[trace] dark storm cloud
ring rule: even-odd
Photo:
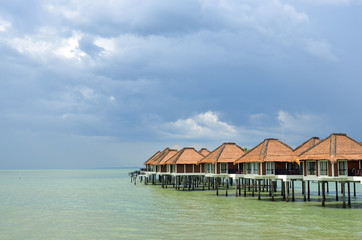
[[[309,1],[201,1],[156,1],[138,0],[131,1],[8,1],[0,6],[0,68],[2,75],[0,82],[0,123],[4,130],[1,140],[7,150],[2,152],[3,167],[39,167],[48,162],[47,167],[98,166],[114,165],[119,159],[137,158],[138,164],[155,151],[169,145],[192,144],[216,147],[220,141],[231,140],[250,147],[268,137],[282,137],[282,129],[286,142],[294,146],[314,135],[323,137],[334,131],[345,132],[361,140],[359,123],[362,113],[357,110],[362,99],[359,92],[361,88],[359,58],[361,52],[360,33],[345,26],[360,26],[362,20],[356,10],[362,6],[353,1],[334,1],[335,5],[325,6],[326,1],[313,2]],[[134,155],[126,150],[140,145],[148,151]],[[342,7],[338,21],[333,17],[336,12],[335,6]],[[130,160],[119,160],[123,165],[135,165]],[[325,10],[323,16],[315,11],[316,6]],[[108,159],[100,160],[104,154]]]

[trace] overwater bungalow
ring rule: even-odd
[[[197,165],[198,161],[205,157],[201,153],[194,148],[187,147],[182,149],[176,154],[167,161],[166,162],[167,166],[171,169],[172,177],[171,181],[176,188],[176,189],[180,189],[180,186],[183,182],[183,189],[188,188],[189,189],[197,187],[199,182],[204,178],[204,174],[201,169],[199,165]]]
[[[142,170],[146,173],[152,172],[154,171],[153,167],[154,166],[149,163],[151,163],[158,157],[159,157],[161,153],[162,152],[158,151],[153,155],[146,161],[145,161],[143,165],[145,165],[145,168]]]
[[[296,158],[304,167],[304,179],[309,180],[327,180],[341,181],[345,180],[352,181],[362,181],[362,173],[361,169],[362,161],[362,146],[355,140],[342,133],[333,133],[328,137],[321,141],[313,147],[303,152]]]
[[[198,163],[206,174],[205,177],[229,177],[229,174],[241,174],[242,172],[238,169],[238,165],[234,165],[234,162],[243,155],[245,154],[245,151],[239,146],[234,143],[224,143],[217,148],[208,155],[199,161]]]
[[[235,161],[235,164],[243,164],[243,177],[248,185],[252,184],[254,188],[257,182],[259,186],[257,190],[259,191],[258,198],[260,200],[260,187],[262,179],[269,187],[270,195],[274,201],[274,196],[273,196],[276,180],[281,180],[283,195],[286,199],[288,201],[289,182],[292,181],[292,188],[294,189],[294,180],[302,179],[303,177],[298,165],[293,162],[294,154],[293,150],[291,147],[277,139],[268,138]],[[244,195],[246,195],[246,191],[244,187]],[[294,191],[293,192],[293,201],[294,199]],[[253,191],[252,195],[254,195],[254,190]],[[286,188],[284,185],[286,182]]]
[[[298,168],[298,165],[293,163],[293,159],[294,155],[293,150],[291,147],[277,139],[270,138],[265,140],[235,161],[236,164],[243,163],[243,170],[245,178],[257,179],[276,179],[276,175],[303,175]]]
[[[159,156],[160,157],[155,158],[150,164],[156,167],[156,173],[161,175],[170,173],[171,172],[169,168],[167,167],[166,162],[179,151],[175,149],[166,148]]]
[[[197,165],[198,161],[203,158],[204,158],[204,155],[203,155],[194,148],[188,147],[182,149],[178,152],[166,162],[166,163],[169,168],[173,167],[172,168],[171,172],[175,175],[198,175],[203,174],[199,165]]]
[[[333,133],[328,137],[321,141],[313,147],[305,151],[296,157],[296,160],[301,163],[304,169],[304,180],[319,181],[322,185],[322,205],[325,206],[325,184],[328,182],[336,182],[336,200],[338,200],[338,182],[340,182],[342,188],[344,204],[343,205],[345,208],[345,183],[347,183],[348,189],[348,202],[350,206],[350,182],[358,182],[362,183],[362,146],[355,140],[342,133]]]

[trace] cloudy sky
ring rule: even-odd
[[[186,146],[203,147],[213,150],[223,142],[232,141],[243,147],[252,147],[269,137],[279,138],[294,148],[312,136],[323,138],[334,132],[343,132],[362,142],[362,29],[362,0],[116,0],[89,1],[65,0],[13,0],[0,2],[0,150],[0,168],[90,168],[139,166],[155,152],[169,146],[178,148]]]

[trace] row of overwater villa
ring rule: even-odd
[[[310,200],[310,183],[318,183],[318,193],[321,197],[322,206],[325,206],[326,192],[329,193],[329,183],[334,182],[336,197],[337,202],[341,196],[343,203],[343,207],[346,207],[346,185],[348,206],[351,206],[351,183],[353,183],[353,193],[356,197],[356,183],[362,183],[362,144],[344,134],[334,133],[324,139],[313,137],[294,149],[277,139],[266,139],[258,145],[248,151],[234,143],[224,143],[211,152],[204,148],[198,151],[194,148],[185,148],[178,150],[167,148],[156,153],[144,163],[146,167],[140,171],[140,180],[146,184],[159,184],[163,187],[171,186],[178,190],[212,189],[216,191],[217,196],[221,190],[227,195],[231,190],[231,186],[235,185],[235,196],[256,196],[261,200],[261,195],[266,196],[273,200],[277,194],[287,201],[295,201],[294,185],[296,181],[301,181],[303,201]],[[132,179],[136,183],[137,176]],[[340,185],[340,193],[338,188]]]

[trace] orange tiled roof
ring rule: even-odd
[[[144,162],[144,165],[150,164],[148,163],[151,162],[161,154],[161,153],[162,152],[158,151],[153,155],[152,155],[148,160]]]
[[[203,155],[193,148],[183,148],[176,154],[167,161],[166,164],[195,164],[204,157]]]
[[[225,163],[233,163],[239,158],[243,155],[245,154],[244,150],[239,146],[234,143],[223,143],[222,145],[217,148],[208,155],[202,159],[199,163],[218,163],[216,162]]]
[[[313,137],[303,143],[301,145],[294,149],[294,154],[297,155],[298,155],[304,152],[317,144],[321,141],[318,137]]]
[[[171,154],[176,151],[177,153],[177,150],[171,149],[167,147],[168,148],[166,148],[155,158],[151,161],[148,163],[151,165],[160,165],[160,162],[168,155],[171,150]]]
[[[160,160],[159,165],[162,165],[166,164],[167,161],[176,154],[177,154],[178,150],[172,149],[170,149],[166,155]]]
[[[252,149],[244,155],[238,159],[235,163],[252,162],[261,162],[265,161],[282,162],[290,162],[292,161],[294,156],[293,151],[293,149],[288,145],[284,143],[277,139],[265,139],[264,141]]]
[[[297,158],[299,160],[329,160],[333,162],[340,160],[362,160],[362,146],[355,140],[349,137],[345,134],[339,133],[333,133],[328,137],[320,142],[316,145],[308,150],[300,154]]]
[[[199,153],[200,153],[204,156],[206,156],[211,153],[210,152],[209,150],[205,148],[201,148],[199,151]]]

